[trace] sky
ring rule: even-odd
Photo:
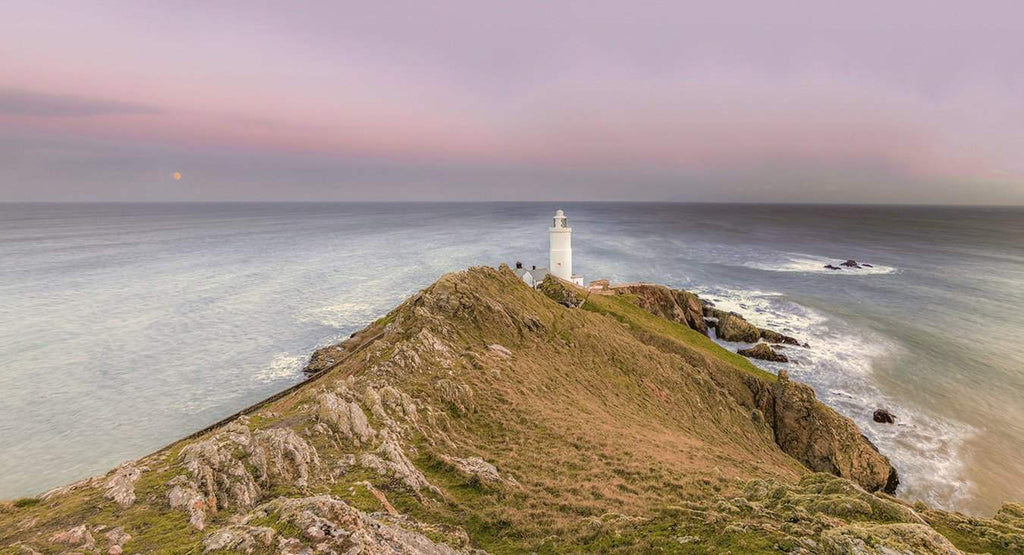
[[[662,2],[445,0],[404,2],[139,1],[129,2],[0,0],[0,201],[637,200],[699,202],[797,202],[967,204],[1024,204],[1024,3],[1017,1],[884,1]]]

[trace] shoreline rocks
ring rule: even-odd
[[[768,343],[758,343],[751,348],[738,350],[737,353],[746,357],[775,362],[781,362],[785,363],[790,361],[787,356],[776,352]]]

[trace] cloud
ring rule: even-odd
[[[22,90],[8,89],[0,89],[0,115],[59,118],[64,117],[79,117],[103,115],[123,115],[152,114],[161,112],[156,107],[133,103],[92,98],[70,95],[60,95]]]

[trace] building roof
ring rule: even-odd
[[[513,271],[518,277],[522,278],[526,273],[530,273],[535,280],[539,280],[544,278],[549,272],[547,268],[517,268]]]

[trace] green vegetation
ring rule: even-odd
[[[1010,511],[999,520],[973,519],[904,504],[887,496],[868,493],[847,479],[811,472],[780,448],[760,409],[776,378],[690,328],[644,311],[632,295],[592,295],[547,284],[559,302],[527,287],[509,271],[479,268],[446,276],[363,331],[323,377],[260,407],[242,419],[139,460],[134,502],[121,506],[107,495],[114,472],[56,494],[0,504],[0,553],[88,551],[84,538],[67,533],[83,525],[97,551],[105,553],[115,542],[106,535],[117,526],[132,537],[121,541],[124,553],[202,553],[217,533],[227,533],[230,541],[210,548],[214,553],[249,545],[256,553],[277,552],[278,541],[346,552],[354,541],[403,542],[396,529],[416,538],[416,550],[433,542],[497,553],[636,552],[695,553],[773,553],[827,546],[837,552],[855,540],[871,547],[940,554],[949,545],[935,530],[963,549],[1007,553],[1024,549],[1024,531]],[[245,531],[271,529],[270,543]],[[190,525],[191,510],[198,510],[206,527]]]

